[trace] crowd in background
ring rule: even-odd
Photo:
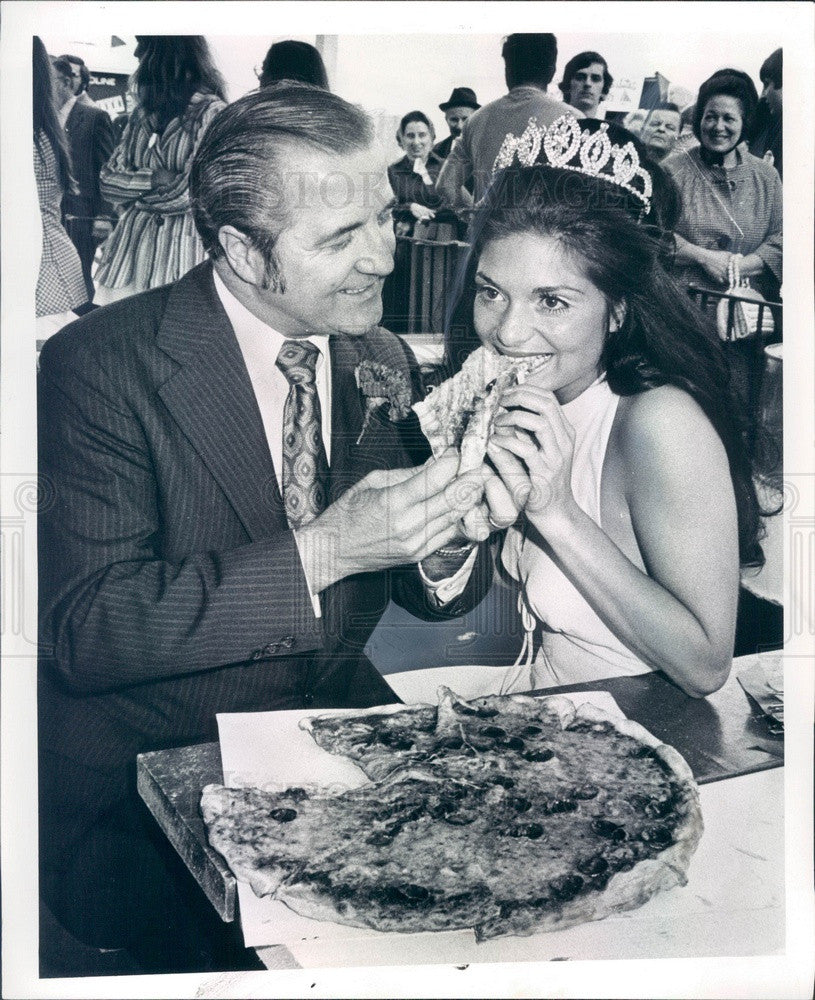
[[[496,154],[506,133],[521,134],[531,115],[543,127],[568,111],[579,118],[604,119],[623,125],[641,145],[662,190],[656,202],[655,222],[675,236],[675,274],[686,283],[720,291],[743,292],[777,303],[781,294],[782,110],[782,52],[774,51],[761,66],[761,96],[749,75],[735,68],[722,68],[701,85],[696,100],[683,108],[655,92],[646,106],[625,115],[603,109],[614,76],[601,52],[583,51],[569,60],[552,94],[558,42],[552,34],[516,34],[507,37],[502,51],[508,94],[482,107],[473,89],[462,84],[439,104],[450,133],[440,140],[428,115],[418,108],[405,113],[395,138],[405,154],[387,171],[395,194],[394,225],[398,240],[395,270],[385,289],[385,325],[404,331],[410,278],[406,246],[411,237],[432,241],[467,240],[467,221],[490,184]],[[39,38],[34,43],[34,159],[42,222],[42,254],[37,293],[37,336],[41,341],[82,311],[177,279],[205,257],[192,220],[187,189],[191,161],[206,128],[226,103],[224,83],[203,36],[137,36],[137,68],[131,79],[136,109],[114,121],[88,98],[89,68],[71,54],[48,56]],[[290,40],[271,45],[257,74],[261,89],[286,78],[329,90],[330,82],[319,51],[305,42]]]

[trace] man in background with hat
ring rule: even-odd
[[[516,33],[505,38],[502,51],[508,94],[476,110],[464,124],[461,135],[454,143],[436,182],[436,191],[456,207],[465,205],[460,189],[472,182],[475,202],[482,198],[490,182],[495,159],[508,132],[519,135],[523,133],[531,116],[535,116],[539,126],[546,127],[563,114],[573,113],[580,118],[582,114],[548,95],[546,90],[554,75],[557,58],[557,40],[552,33]]]
[[[433,148],[433,152],[441,158],[446,159],[449,154],[454,141],[461,135],[465,123],[475,111],[481,107],[477,100],[474,90],[468,87],[455,87],[447,101],[439,105],[439,109],[443,112],[450,132],[448,137],[436,144]]]

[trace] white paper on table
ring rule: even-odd
[[[769,652],[741,658],[741,663],[737,673],[737,678],[742,687],[756,702],[765,713],[783,724],[784,719],[784,668],[782,652]]]
[[[310,715],[357,714],[357,709],[320,709],[270,712],[221,714],[217,715],[224,780],[227,786],[281,787],[304,785],[355,787],[368,781],[363,772],[347,759],[334,756],[320,748],[308,733],[299,728],[300,719]],[[475,946],[474,932],[468,930],[416,935],[385,933],[302,917],[278,901],[257,897],[248,885],[238,882],[238,897],[244,940],[247,948],[285,943],[294,953],[299,942],[318,941],[325,944],[376,939],[376,948],[399,951],[400,945],[423,951],[425,947],[454,950],[465,943]],[[438,703],[437,690],[440,685],[448,686],[468,699],[487,693],[503,672],[497,668],[456,666],[388,676],[388,680],[400,696],[411,702]],[[569,695],[577,705],[588,702],[614,715],[624,717],[612,696],[605,691]],[[398,711],[404,706],[392,705],[376,710],[380,712]]]

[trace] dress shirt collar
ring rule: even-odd
[[[77,95],[72,95],[62,106],[57,113],[59,122],[63,130],[66,126],[68,117],[77,101]]]
[[[515,101],[525,101],[534,96],[538,96],[542,94],[549,96],[547,89],[528,83],[524,83],[516,86],[510,89],[506,96]]]
[[[260,354],[275,361],[285,340],[290,339],[258,318],[241,303],[227,287],[213,267],[213,275],[216,291],[235,333],[245,360],[249,362],[249,355],[256,357]],[[328,337],[324,335],[313,335],[305,338],[320,350],[319,369],[324,364],[328,355]]]
[[[252,314],[229,290],[214,268],[213,277],[216,291],[234,331],[253,387],[281,496],[283,492],[283,433],[284,407],[290,388],[285,374],[277,367],[276,362],[280,349],[287,338]],[[323,441],[327,460],[331,462],[331,373],[328,335],[316,335],[305,338],[319,350],[315,372],[317,393],[320,401]],[[322,617],[320,598],[311,585],[308,571],[304,570],[312,599],[315,617]],[[295,540],[299,548],[298,536],[295,531]]]

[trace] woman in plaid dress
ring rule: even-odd
[[[213,63],[203,36],[139,36],[135,54],[140,63],[133,77],[140,103],[130,116],[120,143],[101,172],[101,194],[121,212],[117,225],[103,247],[102,258],[95,277],[97,288],[95,302],[100,305],[147,289],[173,282],[206,257],[189,211],[188,178],[192,157],[211,119],[225,106],[224,83]]]
[[[53,100],[51,64],[42,41],[36,36],[33,41],[33,149],[34,171],[42,224],[41,258],[35,297],[38,340],[44,338],[75,318],[71,311],[86,303],[88,297],[77,252],[61,223],[61,204],[63,193],[72,182],[70,171],[70,159],[63,130],[59,126]]]

